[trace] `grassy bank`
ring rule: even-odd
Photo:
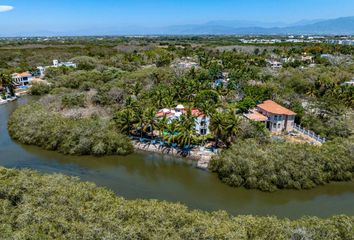
[[[354,148],[353,139],[338,140],[326,143],[322,147],[318,147],[306,144],[297,144],[273,142],[269,143],[259,143],[253,140],[241,141],[231,147],[233,148],[224,151],[213,159],[210,164],[210,169],[218,174],[219,178],[225,183],[235,187],[245,187],[251,189],[259,189],[263,191],[275,191],[279,189],[309,189],[318,185],[322,185],[332,181],[349,181],[353,179],[354,169]]]
[[[99,118],[82,118],[78,119],[66,118],[58,113],[51,112],[46,109],[40,103],[33,103],[28,105],[18,108],[10,118],[8,123],[9,132],[12,138],[24,144],[40,146],[48,150],[55,150],[64,154],[81,155],[123,155],[131,153],[134,150],[129,138],[119,133],[111,126],[110,121]]]
[[[294,221],[272,217],[264,217],[242,216],[232,217],[223,212],[208,213],[200,211],[190,211],[183,205],[164,202],[143,200],[129,201],[116,196],[113,192],[102,188],[98,188],[94,184],[81,182],[77,179],[60,175],[42,175],[29,170],[16,170],[0,168],[0,231],[2,239],[285,239],[309,239],[318,240],[353,239],[354,235],[353,227],[354,220],[352,216],[338,216],[327,219],[321,219],[314,217],[309,217]]]

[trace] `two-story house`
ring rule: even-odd
[[[21,73],[15,73],[11,75],[13,82],[18,86],[25,86],[30,84],[33,79],[33,75],[29,72],[25,72]]]
[[[210,122],[210,118],[205,114],[197,108],[194,108],[190,110],[192,114],[195,119],[195,129],[197,134],[202,135],[208,135],[210,132],[209,128]],[[178,105],[177,107],[173,109],[169,109],[165,108],[166,109],[161,109],[156,115],[157,118],[161,118],[165,116],[169,119],[169,122],[171,122],[175,119],[180,119],[180,117],[184,114],[186,114],[189,109],[186,108],[182,105]]]
[[[251,120],[260,122],[264,122],[269,130],[273,133],[280,133],[284,131],[289,132],[294,129],[295,119],[296,113],[270,100],[267,100],[261,104],[257,105],[257,108],[249,111],[249,113],[245,114],[245,117]]]

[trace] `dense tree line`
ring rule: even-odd
[[[50,112],[39,104],[33,103],[20,108],[10,117],[8,126],[10,135],[16,140],[26,144],[39,146],[49,150],[55,150],[65,154],[82,155],[123,155],[131,153],[134,148],[127,137],[117,132],[110,124],[110,122],[99,118],[94,118],[74,119],[66,118],[57,113]],[[64,104],[71,104],[70,99],[66,99]],[[77,104],[77,98],[73,101]]]
[[[72,154],[124,154],[131,151],[128,135],[151,138],[156,130],[160,132],[156,139],[181,146],[211,142],[220,147],[230,148],[223,156],[231,161],[221,161],[219,166],[213,165],[214,170],[220,172],[222,180],[234,186],[245,186],[244,180],[234,179],[225,180],[230,173],[225,170],[233,160],[231,155],[244,140],[251,138],[260,143],[250,143],[255,148],[264,149],[270,159],[276,159],[267,149],[273,147],[279,150],[279,158],[296,167],[292,170],[298,169],[299,162],[307,160],[300,156],[302,151],[318,157],[311,158],[311,163],[322,171],[322,159],[328,159],[322,153],[314,155],[315,147],[270,143],[269,133],[262,124],[245,121],[241,115],[266,99],[272,99],[297,113],[296,123],[330,140],[338,138],[350,139],[354,131],[353,94],[354,88],[340,84],[352,78],[354,67],[352,53],[354,47],[323,44],[281,44],[270,47],[243,45],[234,37],[190,37],[180,38],[171,36],[158,38],[110,38],[99,40],[92,38],[83,39],[79,38],[66,39],[66,44],[52,40],[39,46],[33,42],[7,43],[0,51],[0,68],[6,68],[6,74],[2,76],[2,85],[11,85],[8,78],[11,71],[24,71],[33,69],[37,65],[49,65],[51,59],[71,60],[78,64],[77,69],[63,67],[47,69],[45,78],[50,85],[37,84],[33,85],[31,91],[33,95],[51,94],[53,104],[38,106],[17,111],[10,122],[10,130],[15,139],[28,144],[34,144]],[[159,109],[176,107],[179,103],[189,108],[197,107],[210,117],[210,136],[198,136],[193,128],[194,118],[189,115],[169,125],[165,117],[157,121],[155,115]],[[276,183],[269,181],[268,176],[259,174],[267,179],[263,187],[251,184],[247,187],[271,190],[278,188],[306,188],[333,180],[346,180],[349,178],[321,177],[314,179],[294,177],[293,182]],[[296,58],[301,64],[290,65],[278,70],[271,69],[265,60],[272,58]],[[350,59],[342,64],[337,64],[326,61],[320,55],[324,53],[329,53],[339,58]],[[186,58],[200,66],[180,69],[173,64]],[[300,61],[302,55],[314,55],[316,65],[311,67],[309,63]],[[240,152],[252,163],[257,162],[257,156],[249,155],[245,152]],[[226,85],[214,83],[221,79],[228,80]],[[344,159],[347,166],[341,165],[341,169],[350,167],[352,163]],[[117,140],[118,146],[109,143],[117,138],[124,139],[124,141]],[[294,152],[294,158],[290,158],[287,149]],[[74,131],[65,131],[64,124]],[[82,117],[93,109],[94,113]],[[42,114],[51,120],[44,121]],[[63,135],[68,139],[66,145]],[[64,142],[57,143],[57,138]],[[79,131],[91,133],[86,135]],[[37,124],[33,125],[33,118]]]
[[[29,170],[16,170],[0,168],[0,238],[5,239],[189,239],[281,239],[348,240],[354,238],[354,218],[350,216],[335,216],[328,219],[322,219],[314,217],[306,217],[298,220],[278,219],[274,217],[230,216],[224,212],[207,213],[197,210],[192,211],[183,205],[151,200],[126,200],[105,189],[96,187],[94,184],[81,182],[78,179],[57,174],[53,175],[42,175]]]
[[[210,165],[210,169],[218,174],[219,178],[224,182],[235,187],[245,187],[251,189],[259,189],[263,191],[275,191],[279,189],[309,189],[318,185],[322,185],[331,181],[352,181],[354,173],[354,148],[353,139],[339,140],[326,143],[321,147],[304,144],[298,144],[278,142],[261,143],[254,140],[239,141],[228,150],[223,151],[222,153],[213,159]]]

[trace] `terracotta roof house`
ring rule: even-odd
[[[196,108],[190,109],[192,114],[195,118],[195,129],[198,135],[206,135],[210,133],[209,127],[210,123],[210,118],[204,113],[200,110]],[[157,118],[161,118],[165,116],[169,119],[169,122],[171,122],[175,119],[179,119],[182,115],[187,113],[188,109],[186,108],[182,105],[178,105],[176,108],[172,109],[165,108],[158,111],[156,115]]]
[[[22,72],[24,73],[15,73],[11,75],[12,79],[16,85],[18,85],[22,86],[30,84],[30,83],[33,79],[33,77],[31,73],[27,72]]]
[[[252,110],[248,113],[243,115],[247,118],[254,121],[262,122],[266,123],[267,128],[273,133],[280,133],[284,131],[291,132],[294,128],[294,124],[296,113],[282,106],[271,100],[267,100],[261,104],[257,105],[257,108]]]

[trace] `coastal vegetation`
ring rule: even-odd
[[[30,170],[19,170],[0,168],[0,231],[2,239],[162,239],[285,239],[342,240],[354,239],[354,217],[342,215],[324,219],[313,217],[305,217],[299,220],[279,219],[275,217],[232,216],[222,211],[210,213],[197,210],[191,211],[186,206],[153,200],[126,200],[103,188],[96,187],[93,183],[81,182],[76,178],[63,176],[59,174],[49,175],[43,175]]]
[[[339,139],[325,143],[322,147],[305,144],[295,144],[283,142],[274,142],[262,143],[252,140],[240,141],[236,143],[229,149],[224,151],[213,159],[210,164],[210,169],[218,174],[219,178],[225,183],[234,187],[244,187],[250,189],[258,189],[264,191],[275,191],[281,189],[308,189],[334,181],[352,181],[354,174],[354,138],[349,139]]]
[[[14,139],[22,143],[30,145],[36,145],[49,150],[55,150],[65,154],[80,155],[94,155],[98,156],[105,155],[125,155],[133,152],[133,147],[128,138],[114,130],[108,121],[98,118],[74,119],[66,118],[57,113],[49,112],[41,105],[37,103],[32,103],[18,109],[10,118],[8,128],[11,135]],[[64,105],[71,104],[77,105],[77,100],[63,98]]]
[[[63,67],[47,67],[44,79],[48,84],[34,84],[31,89],[32,94],[43,96],[37,103],[16,110],[9,122],[9,129],[12,137],[22,143],[35,145],[68,154],[85,155],[129,154],[133,149],[130,138],[153,142],[189,151],[193,146],[202,146],[212,150],[225,149],[211,163],[211,169],[217,173],[222,181],[232,186],[241,186],[268,191],[287,188],[296,189],[310,188],[332,181],[349,181],[353,172],[351,145],[354,128],[354,87],[342,85],[353,78],[354,62],[353,57],[354,47],[320,43],[296,44],[275,44],[270,47],[262,44],[241,44],[237,37],[191,37],[123,38],[68,38],[62,41],[51,39],[39,45],[31,40],[0,42],[0,65],[7,73],[34,70],[39,65],[48,65],[51,59],[67,59],[77,64],[77,68]],[[246,120],[243,115],[266,99],[271,99],[297,113],[295,123],[312,131],[329,141],[321,147],[277,142],[263,124]],[[180,119],[170,122],[164,117],[157,119],[155,114],[161,109],[170,109],[182,104],[189,110],[197,108],[210,119],[208,135],[200,134],[194,130],[195,116],[188,110]],[[274,69],[268,63],[274,59],[285,61],[282,68]]]

